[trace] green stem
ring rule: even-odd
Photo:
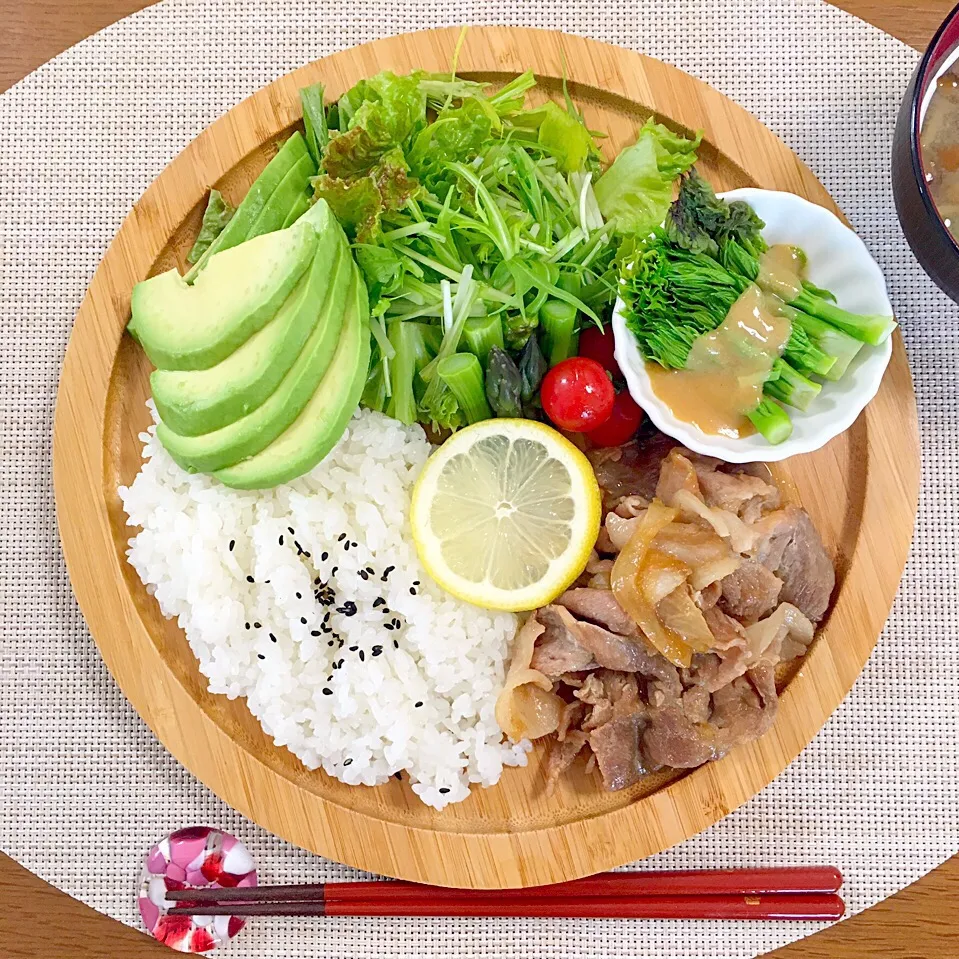
[[[416,324],[393,321],[388,325],[388,336],[395,353],[390,363],[391,394],[386,410],[388,415],[408,425],[417,421],[417,410],[413,381],[416,370],[417,347],[414,341],[418,336]]]
[[[820,319],[798,310],[789,307],[786,314],[795,326],[803,329],[810,340],[826,353],[835,357],[835,361],[830,370],[823,375],[827,380],[838,381],[844,374],[852,361],[858,354],[864,345],[862,341],[855,338]]]
[[[796,308],[821,319],[853,337],[873,346],[879,345],[885,341],[895,328],[897,324],[892,316],[876,315],[859,315],[851,313],[811,293],[804,289],[790,304]]]
[[[489,354],[493,346],[504,350],[502,323],[499,316],[494,314],[467,320],[463,332],[463,337],[468,347],[469,351],[478,357],[484,370],[487,365]]]
[[[471,353],[458,353],[441,360],[437,366],[437,375],[449,388],[456,398],[469,423],[491,418],[492,414],[485,394],[483,374],[478,358]]]
[[[764,385],[764,393],[790,406],[805,411],[822,389],[821,385],[812,381],[793,368],[790,364],[781,359],[777,359],[773,366],[772,375]]]
[[[545,335],[544,350],[549,366],[552,367],[572,355],[572,348],[578,312],[574,306],[561,300],[549,299],[543,305],[539,312],[540,323]]]
[[[772,399],[766,398],[750,413],[746,415],[758,431],[771,445],[777,445],[787,439],[792,431],[792,425],[787,412]]]

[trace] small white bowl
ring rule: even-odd
[[[740,439],[708,434],[678,418],[654,393],[635,339],[625,325],[622,300],[617,298],[612,319],[616,358],[632,396],[659,429],[697,453],[718,457],[729,462],[777,461],[818,449],[850,426],[875,395],[891,356],[891,337],[878,347],[864,345],[839,382],[825,382],[821,392],[806,411],[787,408],[794,427],[790,438],[778,445],[770,445],[759,433]],[[882,273],[859,237],[829,211],[794,194],[750,188],[743,188],[719,195],[728,200],[742,200],[748,203],[766,224],[762,234],[768,244],[789,243],[801,247],[808,257],[807,276],[812,283],[834,292],[839,306],[856,313],[893,315]]]

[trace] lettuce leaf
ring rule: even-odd
[[[213,242],[226,226],[235,212],[235,208],[225,201],[219,191],[215,189],[210,189],[207,206],[203,215],[201,227],[194,244],[187,256],[187,262],[194,265],[200,259]]]
[[[435,121],[419,132],[407,154],[411,170],[418,179],[437,196],[445,196],[450,185],[455,182],[455,177],[445,168],[447,163],[454,161],[467,162],[476,156],[489,138],[494,125],[499,126],[501,120],[485,100],[470,99],[463,102],[461,107],[443,109]]]
[[[410,177],[401,150],[394,148],[381,156],[375,165],[364,176],[336,177],[327,172],[312,179],[315,197],[325,199],[339,222],[349,237],[361,243],[370,243],[380,234],[380,220],[384,212],[402,209],[411,197],[415,196],[419,190],[419,183]]]
[[[540,107],[526,112],[515,119],[519,125],[537,128],[537,143],[556,158],[560,169],[565,173],[582,171],[585,167],[587,160],[595,150],[593,138],[589,131],[578,117],[573,115],[553,101],[548,101]]]
[[[594,194],[605,219],[612,222],[619,233],[640,233],[662,224],[672,200],[674,179],[693,165],[701,138],[701,133],[690,140],[649,119],[641,128],[636,143],[622,151],[609,168],[594,185]]]
[[[331,136],[324,158],[324,171],[334,178],[343,178],[364,173],[373,167],[386,152],[397,147],[402,148],[426,125],[426,97],[419,84],[421,74],[399,77],[387,70],[373,77],[361,81],[339,99],[337,106],[337,120],[339,132]]]

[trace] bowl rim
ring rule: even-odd
[[[940,43],[949,27],[959,18],[959,3],[957,3],[941,22],[925,50],[917,67],[911,96],[909,126],[909,148],[912,170],[923,205],[934,223],[934,227],[951,247],[955,254],[959,257],[959,241],[946,226],[929,192],[922,163],[920,138],[921,126],[921,105],[925,88],[924,83],[929,69],[937,52]]]

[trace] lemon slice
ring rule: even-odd
[[[418,479],[412,495],[411,524],[417,552],[428,573],[440,586],[459,598],[485,608],[515,611],[534,609],[550,602],[573,582],[585,566],[597,535],[601,511],[600,491],[589,461],[574,445],[550,427],[525,419],[486,420],[457,432],[432,454]]]

